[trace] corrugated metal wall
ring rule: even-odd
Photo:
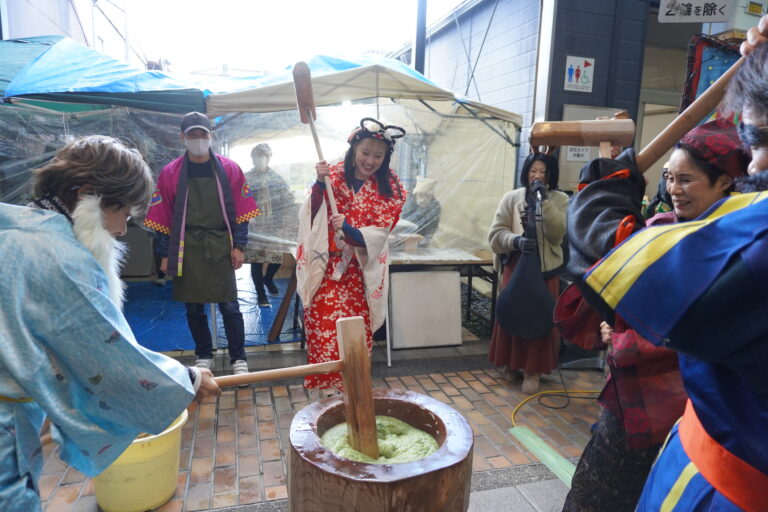
[[[454,13],[431,31],[427,41],[425,75],[439,85],[452,90],[456,94],[519,113],[523,117],[522,144],[518,161],[520,165],[529,150],[526,142],[533,115],[541,0],[470,0],[459,6]],[[549,93],[545,119],[554,121],[562,119],[564,105],[569,104],[626,109],[636,121],[641,84],[649,0],[556,0],[552,57],[549,63]],[[592,93],[564,91],[565,63],[568,55],[596,59]],[[539,85],[539,94],[546,94],[546,85]]]
[[[558,0],[551,74],[552,78],[547,116],[548,121],[562,119],[563,104],[571,104],[626,109],[636,121],[642,74],[646,27],[649,7],[648,0]],[[563,91],[566,55],[595,58],[595,66],[592,93]]]

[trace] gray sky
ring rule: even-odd
[[[162,57],[171,60],[174,75],[211,68],[219,68],[226,63],[231,69],[274,70],[316,54],[323,54],[341,57],[356,57],[367,51],[389,52],[398,49],[412,38],[415,31],[416,0],[365,1],[357,0],[219,0],[215,2],[200,0],[131,0],[127,5],[129,20],[129,36],[133,45],[141,49],[151,61]],[[428,0],[428,24],[440,19],[463,0]]]

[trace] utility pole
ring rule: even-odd
[[[98,50],[96,47],[96,12],[95,14],[96,8],[96,4],[98,0],[92,0],[91,10],[92,20],[91,19],[92,25],[92,29],[91,48]]]
[[[414,42],[412,52],[412,65],[414,69],[420,73],[424,74],[425,56],[426,30],[426,22],[427,0],[417,0],[417,5],[416,28]]]

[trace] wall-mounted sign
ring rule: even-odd
[[[590,146],[566,146],[567,150],[566,155],[566,160],[573,162],[586,162],[590,160]]]
[[[746,13],[758,16],[761,16],[763,13],[763,2],[749,1],[748,0],[745,10]]]
[[[587,93],[591,93],[594,74],[594,69],[595,59],[575,56],[567,56],[566,60],[564,82],[564,90],[569,91],[575,91]]]
[[[661,0],[659,7],[659,15],[658,19],[660,23],[682,23],[693,22],[697,23],[724,22],[730,20],[736,0]]]

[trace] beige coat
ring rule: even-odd
[[[555,190],[549,190],[547,199],[542,202],[542,222],[537,224],[537,233],[541,270],[545,272],[556,269],[563,264],[563,256],[562,245],[566,228],[566,214],[568,202],[568,197],[565,193]],[[494,254],[494,267],[498,272],[502,272],[501,255],[515,251],[514,240],[525,232],[522,222],[522,213],[525,207],[525,188],[520,187],[505,194],[501,199],[488,235],[489,245]]]

